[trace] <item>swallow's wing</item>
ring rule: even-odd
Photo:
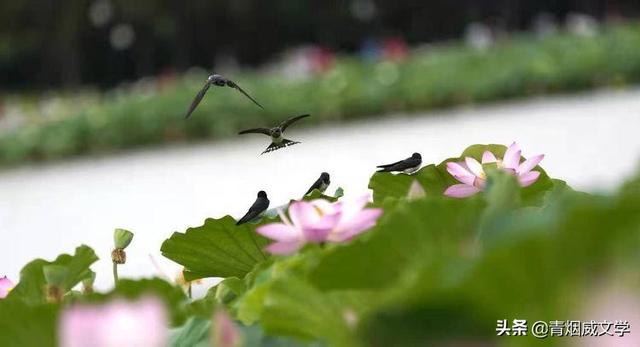
[[[258,106],[263,109],[265,108],[253,98],[238,85],[234,82],[230,80],[227,80],[227,84],[228,86],[237,90],[243,94]]]
[[[394,171],[399,171],[415,167],[419,165],[420,165],[421,161],[420,159],[415,159],[417,158],[410,157],[400,162],[396,165],[393,167]]]
[[[192,113],[199,104],[210,87],[210,83],[207,82],[203,87],[198,93],[192,102],[185,116],[185,119],[189,118]]]
[[[307,195],[313,191],[315,189],[321,188],[320,187],[322,183],[322,177],[321,177],[317,179],[304,195],[306,196]]]
[[[270,136],[271,136],[271,130],[267,128],[255,128],[253,129],[249,129],[241,131],[237,134],[246,134],[251,133],[264,134]]]
[[[240,225],[246,223],[256,217],[252,215],[254,214],[253,213],[250,209],[243,217],[236,222],[236,225]]]
[[[251,209],[252,209],[261,213],[268,209],[269,204],[269,200],[265,198],[260,198],[252,205]]]
[[[416,159],[412,157],[407,158],[407,159],[392,164],[382,165],[377,167],[381,169],[377,172],[379,172],[402,171],[406,169],[415,167],[419,165],[420,165],[421,161],[420,159]]]
[[[280,126],[283,132],[288,128],[288,127],[294,123],[299,120],[310,116],[309,114],[305,114],[303,115],[295,116],[288,119],[279,124],[279,128]]]
[[[379,168],[389,168],[397,165],[403,163],[407,159],[403,160],[389,164],[387,164],[376,166]]]
[[[269,200],[261,198],[258,198],[254,203],[249,209],[247,213],[239,220],[237,221],[236,225],[244,224],[254,219],[267,209],[269,205]]]

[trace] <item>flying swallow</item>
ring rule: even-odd
[[[269,205],[270,201],[268,200],[266,192],[262,191],[258,191],[257,198],[246,214],[239,220],[237,221],[236,225],[240,225],[246,223],[255,219],[261,214],[266,211]]]
[[[233,88],[237,90],[243,94],[252,101],[259,107],[264,109],[262,105],[261,105],[239,86],[234,82],[222,76],[217,74],[213,74],[208,77],[203,87],[198,93],[192,102],[186,114],[185,118],[189,118],[192,113],[199,104],[210,87],[213,85],[221,87],[227,86]]]
[[[318,189],[321,193],[324,193],[330,184],[330,177],[328,173],[324,172],[322,172],[320,176],[313,184],[308,190],[305,194],[305,196],[312,192],[314,189]]]
[[[406,159],[390,164],[383,165],[377,166],[379,168],[378,172],[388,172],[401,171],[407,174],[415,173],[419,168],[422,162],[421,155],[418,153],[413,153],[413,155]]]
[[[300,143],[300,142],[293,141],[283,138],[282,134],[283,134],[286,129],[295,122],[303,118],[311,116],[309,114],[305,114],[289,118],[278,125],[274,127],[270,128],[259,128],[244,130],[237,134],[257,133],[266,135],[271,136],[272,141],[265,151],[260,154],[262,154],[274,151],[278,149],[286,147]]]

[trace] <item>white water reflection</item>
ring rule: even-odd
[[[340,126],[298,130],[292,127],[289,136],[304,143],[266,155],[258,155],[268,144],[268,138],[258,136],[193,146],[162,148],[109,157],[76,160],[53,164],[25,167],[0,173],[0,244],[4,246],[0,258],[0,275],[5,273],[16,281],[21,267],[36,256],[51,259],[61,252],[72,252],[77,245],[84,243],[94,248],[101,258],[94,268],[98,273],[96,287],[105,288],[112,284],[110,257],[113,228],[118,227],[131,229],[136,235],[128,251],[128,263],[120,268],[121,277],[151,276],[157,272],[149,260],[150,253],[170,272],[178,267],[159,255],[160,244],[175,231],[183,231],[189,226],[200,226],[206,217],[241,216],[253,201],[258,190],[266,190],[273,206],[281,205],[291,198],[300,196],[323,170],[331,173],[332,189],[342,185],[347,195],[363,193],[376,165],[402,159],[417,151],[421,153],[425,163],[437,163],[450,156],[458,155],[467,145],[477,143],[509,143],[516,139],[526,155],[546,153],[542,165],[552,177],[562,178],[577,189],[612,189],[633,172],[640,158],[640,92],[603,92],[564,98],[539,99],[478,108],[467,108],[437,112],[418,117],[398,115]]]

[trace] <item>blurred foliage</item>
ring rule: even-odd
[[[181,264],[185,267],[184,274],[186,280],[192,280],[207,277],[244,277],[255,265],[268,259],[269,255],[264,253],[263,249],[268,243],[268,239],[254,232],[254,227],[247,224],[236,226],[233,217],[227,216],[220,219],[207,219],[202,227],[188,229],[185,233],[174,233],[171,238],[165,241],[160,249],[164,256],[176,262]]]
[[[272,125],[289,116],[305,113],[313,115],[299,126],[350,120],[362,117],[397,112],[413,112],[454,105],[486,102],[500,99],[579,90],[602,86],[623,86],[640,81],[640,24],[607,25],[593,36],[578,36],[564,33],[538,38],[524,35],[500,40],[486,50],[478,50],[456,43],[420,48],[403,61],[364,62],[353,57],[343,57],[325,74],[290,79],[274,74],[246,74],[229,76],[266,107],[262,111],[232,88],[212,88],[191,118],[185,122],[183,117],[190,103],[204,82],[206,75],[193,76],[156,86],[146,81],[137,86],[108,93],[102,102],[88,107],[76,114],[48,121],[25,124],[11,132],[0,134],[0,166],[14,165],[29,160],[46,160],[91,153],[101,153],[162,143],[204,139],[219,139],[235,135],[240,129]]]
[[[87,246],[83,245],[77,248],[74,255],[63,254],[58,257],[52,262],[41,259],[37,259],[32,261],[23,268],[20,273],[20,280],[16,287],[11,291],[9,297],[15,297],[30,303],[46,303],[46,297],[44,289],[47,284],[43,268],[47,266],[57,266],[62,268],[66,268],[66,272],[61,282],[60,287],[64,292],[68,292],[76,285],[88,277],[93,276],[89,266],[99,259],[93,250]]]
[[[98,303],[102,302],[106,302],[114,298],[122,298],[130,300],[134,300],[146,296],[152,295],[161,299],[166,305],[170,313],[170,318],[173,324],[182,324],[186,319],[194,314],[193,310],[184,291],[175,285],[158,278],[136,280],[124,279],[118,281],[114,289],[107,293],[93,293],[85,297],[81,296],[75,298],[74,302]],[[213,307],[209,307],[207,314],[211,314]]]
[[[181,327],[173,329],[170,339],[169,346],[174,347],[210,347],[209,340],[210,342],[209,334],[211,323],[210,319],[196,318],[195,317],[190,319]]]
[[[169,345],[171,347],[217,347],[210,338],[210,330],[212,323],[209,319],[196,318],[192,318],[182,326],[172,330]],[[307,343],[291,338],[268,336],[264,332],[258,325],[252,325],[250,326],[240,326],[242,337],[242,346],[261,347],[321,347],[325,345],[318,343]]]
[[[0,2],[0,84],[3,88],[70,87],[87,84],[105,87],[127,80],[185,70],[192,66],[229,66],[238,63],[243,66],[253,66],[270,60],[279,53],[300,45],[311,44],[337,51],[353,52],[369,45],[371,41],[399,37],[411,44],[444,40],[459,37],[473,23],[482,23],[499,32],[509,32],[538,29],[541,18],[553,27],[569,23],[575,14],[588,14],[591,21],[637,17],[640,7],[636,0],[617,0],[612,5],[599,0],[520,0],[514,3],[470,0],[442,1],[326,0],[321,2],[309,0],[275,0],[267,2],[259,0],[199,0],[178,2],[151,0],[130,1],[122,0],[16,0]]]
[[[0,345],[10,347],[34,346],[43,347],[53,347],[57,345],[56,340],[56,336],[57,320],[60,308],[56,305],[44,304],[27,304],[22,301],[8,298],[0,301]]]
[[[372,205],[383,208],[384,214],[373,228],[347,244],[308,245],[296,254],[289,256],[258,257],[265,242],[249,237],[267,219],[232,229],[232,218],[208,219],[203,226],[175,234],[164,243],[163,252],[199,276],[227,276],[202,299],[189,303],[183,292],[162,280],[122,281],[111,293],[91,295],[81,298],[66,296],[63,306],[74,300],[89,300],[116,296],[135,297],[144,292],[154,293],[164,299],[174,315],[171,346],[206,343],[213,309],[222,306],[237,321],[245,346],[303,346],[307,345],[354,346],[431,346],[486,345],[506,346],[561,345],[569,341],[554,336],[541,341],[533,336],[497,337],[496,319],[561,320],[569,318],[624,320],[618,311],[585,317],[594,306],[610,307],[593,294],[622,288],[630,293],[637,293],[640,286],[637,270],[640,258],[640,174],[633,178],[618,191],[608,195],[595,195],[576,192],[565,184],[544,174],[530,187],[521,188],[513,176],[489,169],[486,190],[465,200],[442,196],[442,191],[451,179],[445,175],[434,181],[427,173],[440,170],[446,162],[477,155],[489,147],[500,156],[506,147],[494,145],[474,145],[464,151],[463,156],[449,159],[437,165],[428,165],[414,176],[427,191],[424,197],[407,198],[407,179],[404,175],[374,174],[370,183],[376,197]],[[27,300],[33,293],[18,288],[37,288],[42,280],[31,276],[23,276],[20,283],[7,299],[0,301],[0,325],[14,340],[27,344],[52,336],[60,305],[46,306],[39,301]],[[87,272],[91,262],[84,262],[76,273]],[[208,309],[196,312],[188,309],[197,303]],[[36,334],[24,329],[25,322],[38,329]],[[633,307],[640,299],[636,294],[634,302],[622,302]],[[6,320],[7,312],[18,320]]]

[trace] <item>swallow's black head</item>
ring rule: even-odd
[[[330,177],[330,175],[326,172],[322,172],[320,176],[321,177],[323,181],[329,181]]]
[[[212,83],[218,86],[224,86],[226,82],[226,80],[221,75],[217,74],[213,74],[209,76],[207,80],[208,83]]]
[[[259,199],[260,198],[267,198],[267,195],[265,191],[259,191],[257,195]]]
[[[413,153],[412,158],[416,159],[420,159],[421,161],[421,155],[418,153]]]
[[[282,133],[281,129],[279,128],[277,128],[272,131],[272,136],[275,137],[280,137]]]

